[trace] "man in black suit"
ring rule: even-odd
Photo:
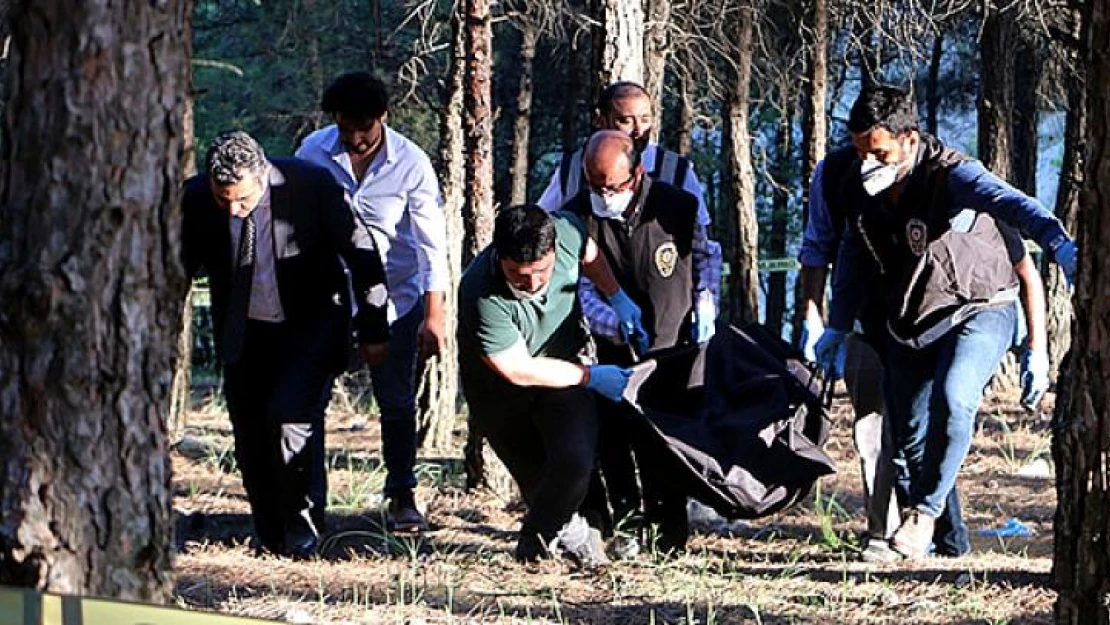
[[[224,391],[235,439],[235,453],[262,548],[276,554],[303,557],[314,552],[323,525],[325,503],[322,412],[313,409],[348,362],[352,317],[363,357],[372,362],[383,360],[388,334],[386,315],[387,290],[381,261],[371,242],[355,241],[356,234],[368,238],[355,224],[341,189],[326,171],[296,159],[267,159],[260,145],[244,132],[229,132],[216,137],[206,157],[206,172],[185,182],[183,250],[187,273],[195,276],[203,266],[209,278],[216,345],[224,369]]]

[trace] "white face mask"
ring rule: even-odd
[[[871,196],[875,196],[889,188],[897,181],[898,173],[898,168],[897,164],[885,164],[875,160],[863,161],[861,168],[861,174],[862,182],[865,192]]]
[[[632,200],[634,193],[631,189],[626,191],[603,197],[591,191],[590,196],[592,212],[598,217],[604,219],[610,219],[623,220],[623,215]]]
[[[524,301],[532,301],[540,299],[545,295],[550,285],[550,280],[538,291],[534,293],[529,293],[516,288],[512,283],[506,282],[506,284],[510,292],[516,299]]]

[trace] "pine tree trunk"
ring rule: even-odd
[[[466,74],[464,82],[464,126],[466,153],[466,200],[464,206],[465,233],[463,249],[463,263],[468,263],[492,240],[493,216],[493,176],[491,68],[492,58],[492,36],[489,0],[464,0],[466,13]]]
[[[1064,147],[1055,207],[1055,213],[1069,233],[1076,233],[1081,188],[1084,183],[1084,152],[1086,135],[1085,64],[1082,51],[1068,48],[1067,59],[1069,70],[1064,78],[1067,97],[1067,112]],[[1042,275],[1045,283],[1047,310],[1046,322],[1050,367],[1050,379],[1058,380],[1065,355],[1071,348],[1071,334],[1074,312],[1066,279],[1057,264],[1046,261],[1042,263]],[[1082,11],[1071,10],[1071,29],[1078,41],[1086,41]]]
[[[187,1],[75,3],[67,0],[22,0],[12,3],[12,71],[0,221],[0,392],[0,584],[161,603],[172,590],[170,551],[172,537],[170,471],[165,427],[182,303],[187,286],[180,261],[179,200],[190,43],[186,26],[191,7]]]
[[[773,194],[770,235],[768,239],[768,253],[771,258],[783,258],[786,253],[786,238],[792,188],[787,186],[792,174],[793,131],[794,123],[793,106],[794,94],[791,89],[785,89],[780,84],[780,94],[783,104],[776,132],[776,184]],[[769,273],[766,301],[767,308],[765,320],[765,325],[774,336],[782,336],[786,306],[786,273],[781,271]]]
[[[513,149],[513,159],[510,167],[511,189],[511,204],[523,204],[527,199],[529,164],[529,143],[531,124],[533,89],[533,64],[536,52],[538,33],[534,25],[526,21],[521,27],[521,42],[519,55],[520,73],[516,118],[514,124]]]
[[[464,228],[462,218],[465,179],[463,119],[463,87],[466,65],[465,32],[461,25],[461,19],[456,8],[452,16],[452,40],[451,57],[443,101],[447,104],[441,112],[439,158],[447,238],[447,249],[450,284],[444,303],[445,342],[440,356],[426,361],[418,387],[418,436],[422,451],[442,453],[451,447],[453,430],[457,421],[458,401],[457,287],[461,275]]]
[[[803,229],[808,220],[810,184],[816,164],[824,157],[827,150],[828,121],[826,116],[827,104],[826,96],[828,77],[828,9],[826,0],[814,0],[812,12],[813,40],[811,44],[808,77],[804,98],[805,106],[803,113],[803,148],[802,175],[803,197],[801,222]],[[801,326],[806,311],[797,304],[803,300],[801,279],[795,281],[794,298],[795,302],[791,334],[796,344],[800,338]]]
[[[662,124],[663,104],[663,91],[665,80],[666,62],[670,47],[667,33],[670,20],[672,0],[645,0],[646,22],[644,29],[643,56],[644,72],[644,86],[650,97],[655,122],[652,127],[652,141],[657,143]]]
[[[1009,14],[992,11],[984,23],[980,45],[981,49],[981,79],[978,103],[978,156],[986,168],[1001,178],[1008,181],[1012,178],[1011,156],[1013,147],[1012,139],[1014,99],[1014,58],[1013,49],[1017,42],[1014,24]]]
[[[940,100],[940,68],[944,50],[943,45],[944,39],[943,34],[939,29],[934,37],[927,76],[926,85],[926,132],[935,136],[937,132]]]
[[[492,240],[493,218],[492,113],[491,106],[492,34],[488,0],[465,0],[465,23],[466,71],[463,83],[464,92],[465,178],[465,185],[462,191],[464,211],[463,223],[464,243],[462,250],[464,264],[468,264]],[[489,486],[505,499],[509,499],[512,482],[507,470],[473,427],[469,427],[464,453],[466,460],[468,487]]]
[[[730,321],[739,326],[759,320],[758,281],[758,227],[755,208],[755,188],[751,149],[751,138],[748,127],[748,112],[754,42],[754,28],[760,14],[760,0],[755,0],[753,4],[738,11],[738,19],[735,26],[737,55],[734,81],[730,89],[727,111],[728,120],[725,140],[728,144],[728,181],[735,241],[730,278]]]
[[[1039,92],[1046,56],[1040,40],[1031,33],[1025,32],[1018,38],[1020,42],[1014,61],[1014,105],[1012,119],[1013,152],[1012,157],[1012,183],[1031,197],[1037,197],[1037,170],[1039,151],[1038,129],[1039,115]]]
[[[991,10],[984,23],[981,41],[981,80],[978,104],[978,155],[986,168],[1004,180],[1012,181],[1014,171],[1012,166],[1014,145],[1013,130],[1015,63],[1013,50],[1017,42],[1016,26],[1011,13]],[[1013,394],[1020,386],[1019,379],[1020,369],[1015,356],[1011,353],[1005,356],[990,384],[991,393]]]
[[[685,155],[690,155],[693,147],[694,112],[693,100],[695,84],[692,77],[686,67],[678,68],[679,82],[679,111],[677,127],[677,139],[675,143],[678,153]]]
[[[562,122],[562,149],[564,153],[570,153],[576,150],[578,145],[579,104],[585,84],[583,78],[587,70],[585,57],[579,37],[572,35],[567,43],[567,56],[566,87],[563,101]]]
[[[1092,0],[1091,7],[1087,86],[1088,135],[1086,175],[1081,197],[1078,237],[1080,254],[1075,303],[1076,319],[1071,361],[1066,374],[1065,388],[1056,405],[1053,452],[1056,463],[1058,504],[1054,525],[1054,574],[1057,590],[1056,623],[1075,625],[1110,624],[1110,489],[1110,398],[1107,394],[1107,382],[1110,378],[1110,269],[1105,252],[1110,243],[1110,191],[1104,183],[1110,170],[1110,94],[1105,87],[1110,79],[1110,0]]]
[[[593,0],[593,14],[596,21],[591,40],[593,65],[591,73],[594,77],[595,82],[591,100],[595,100],[604,86],[619,81],[631,81],[644,84],[644,12],[641,0]]]

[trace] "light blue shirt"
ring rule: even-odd
[[[337,126],[331,125],[316,131],[305,138],[295,155],[328,170],[344,189],[347,199],[357,218],[356,229],[369,230],[384,263],[389,293],[388,317],[391,322],[409,312],[426,291],[446,292],[450,284],[445,221],[438,181],[430,160],[423,150],[412,141],[383,124],[384,138],[382,148],[374,158],[361,181],[356,180],[348,154],[340,144]]]

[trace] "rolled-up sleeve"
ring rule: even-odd
[[[425,292],[432,291],[447,291],[450,287],[450,276],[447,255],[446,225],[439,184],[434,170],[428,158],[422,158],[414,170],[411,188],[408,198],[408,207],[412,233],[418,252],[421,289]]]

